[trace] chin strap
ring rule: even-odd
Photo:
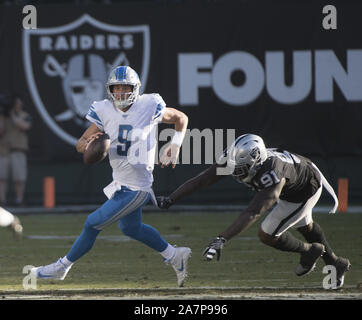
[[[329,213],[335,213],[338,207],[339,201],[338,203],[338,198],[330,184],[329,184],[327,180],[318,168],[314,163],[312,163],[313,167],[317,170],[321,177],[321,180],[322,184],[325,188],[330,194],[333,197],[335,204],[333,208]]]

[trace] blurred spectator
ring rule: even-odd
[[[10,100],[10,96],[0,95],[0,206],[6,205],[7,182],[8,178],[9,164],[9,157],[10,151],[8,141],[6,135],[9,125],[10,120],[9,118]]]
[[[27,175],[27,156],[26,154],[29,148],[28,143],[27,131],[31,128],[32,122],[30,115],[23,109],[24,105],[22,99],[19,95],[14,95],[12,101],[12,105],[10,109],[10,122],[8,134],[10,153],[10,163],[13,180],[15,184],[16,202],[17,206],[23,204],[24,192]]]
[[[0,172],[0,201],[4,204],[6,201],[6,195],[9,172],[11,172],[15,188],[16,200],[16,205],[23,205],[25,185],[27,176],[27,158],[26,153],[28,150],[28,139],[26,131],[31,128],[31,117],[23,109],[23,101],[19,95],[13,95],[8,103],[2,103],[5,105],[0,124],[0,162],[2,160]]]

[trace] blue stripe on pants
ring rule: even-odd
[[[67,255],[68,260],[75,262],[92,248],[98,234],[104,228],[120,219],[119,226],[124,233],[132,238],[141,242],[158,251],[162,251],[166,248],[168,243],[161,237],[157,230],[149,226],[142,223],[142,207],[149,201],[150,196],[147,192],[139,191],[132,191],[122,186],[122,190],[116,192],[114,196],[103,204],[101,207],[88,216],[84,225],[83,231],[79,237],[75,242]]]

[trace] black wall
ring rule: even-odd
[[[144,92],[159,92],[169,106],[178,108],[189,115],[189,129],[224,129],[224,141],[227,129],[235,129],[236,135],[251,132],[261,135],[268,146],[284,148],[310,157],[318,164],[335,188],[339,177],[349,177],[351,201],[359,202],[361,198],[360,181],[362,177],[359,167],[362,157],[362,62],[361,23],[362,2],[337,2],[337,30],[325,30],[322,26],[324,15],[321,9],[330,2],[278,1],[227,1],[223,2],[168,3],[133,3],[103,6],[45,5],[37,6],[37,30],[25,31],[22,26],[22,6],[0,6],[0,92],[7,93],[15,91],[23,94],[29,112],[33,117],[33,127],[30,132],[29,173],[26,197],[29,203],[40,203],[42,199],[42,178],[50,174],[57,178],[57,203],[76,203],[99,202],[105,200],[100,190],[111,180],[111,172],[106,163],[91,167],[85,167],[71,142],[61,136],[68,135],[73,141],[81,135],[87,124],[78,116],[70,116],[69,83],[89,77],[100,81],[116,58],[124,54],[128,63],[144,78]],[[215,186],[186,199],[183,203],[239,203],[249,199],[250,192],[227,178]],[[174,170],[156,168],[154,188],[157,193],[168,193],[185,180],[203,169],[207,165],[180,165]],[[101,58],[100,67],[80,68],[81,75],[74,70],[79,61],[89,61],[91,55]],[[135,31],[134,26],[142,26],[142,31]],[[49,57],[54,58],[57,64],[49,63]],[[65,112],[65,120],[58,120]],[[83,17],[83,23],[75,24]]]

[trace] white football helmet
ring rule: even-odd
[[[139,92],[141,85],[141,83],[138,75],[131,67],[127,66],[118,66],[117,68],[113,69],[110,73],[108,80],[106,84],[106,88],[109,96],[114,105],[119,108],[122,109],[126,108],[132,104],[137,100],[139,96]],[[113,93],[112,86],[120,84],[129,85],[133,87],[130,93],[121,94],[119,100]]]
[[[267,151],[262,138],[256,135],[252,134],[244,134],[236,139],[234,143],[230,149],[228,153],[228,165],[232,167],[233,171],[232,175],[234,179],[240,183],[246,183],[250,182],[263,162],[267,159]]]

